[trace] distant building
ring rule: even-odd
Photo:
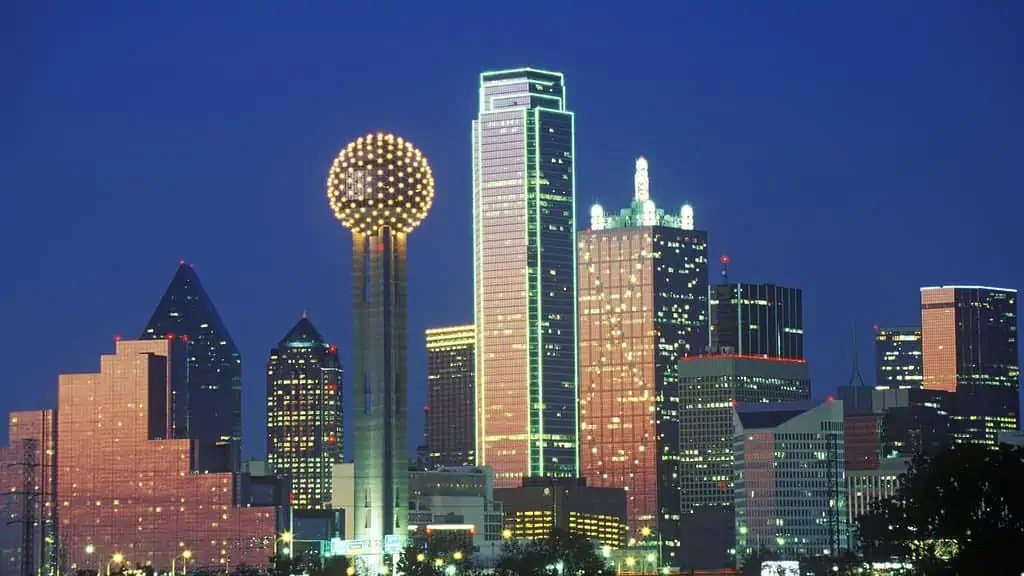
[[[428,374],[428,401],[426,415],[426,430],[427,464],[433,466],[468,466],[474,464],[475,436],[474,400],[475,396],[475,349],[476,339],[474,325],[431,328],[426,331],[426,339]]]
[[[521,488],[495,488],[495,499],[501,502],[504,510],[504,528],[513,539],[534,539],[545,538],[555,527],[593,540],[604,546],[615,549],[623,547],[626,543],[626,510],[625,491],[619,488],[589,487],[584,479],[525,479]]]
[[[900,476],[905,473],[910,462],[910,458],[888,458],[880,461],[879,465],[872,469],[847,470],[846,481],[848,497],[849,522],[852,524],[860,515],[870,511],[872,505],[877,501],[895,496],[900,486]]]
[[[710,353],[732,353],[741,355],[803,360],[804,356],[803,340],[802,290],[770,284],[731,283],[711,285],[709,292]]]
[[[56,473],[56,424],[54,410],[12,412],[8,419],[9,435],[8,447],[0,447],[0,484],[4,492],[0,495],[0,513],[4,519],[0,524],[0,576],[12,576],[26,574],[52,574],[66,571],[59,568],[56,542],[57,526],[55,514]]]
[[[267,395],[266,447],[268,463],[276,474],[289,476],[293,497],[293,507],[297,512],[331,510],[332,488],[332,466],[343,461],[343,438],[342,371],[336,347],[326,342],[304,313],[301,318],[271,351],[267,367]]]
[[[882,428],[882,415],[877,413],[844,414],[844,436],[845,464],[846,470],[873,470],[878,467],[881,456]]]
[[[353,463],[339,463],[332,465],[332,508],[343,512],[344,526],[343,539],[352,541],[355,537],[355,471]]]
[[[241,463],[240,450],[241,422],[241,356],[211,300],[203,288],[193,267],[181,260],[177,271],[139,339],[177,339],[183,342],[187,350],[187,375],[174,379],[170,398],[171,428],[169,437],[195,440],[193,463],[197,470],[213,472],[238,471]]]
[[[848,547],[848,525],[843,438],[843,410],[841,401],[829,401],[821,404],[793,403],[737,406],[735,413],[736,427],[735,461],[736,561],[739,566],[745,557],[762,549],[770,550],[782,560],[798,560],[805,557],[835,554]]]
[[[945,286],[921,288],[922,337],[924,373],[923,387],[927,389],[954,392],[953,423],[954,442],[997,446],[999,432],[1019,430],[1019,374],[1017,320],[1017,294],[1015,290],[974,286]]]
[[[633,203],[617,215],[605,215],[600,205],[593,206],[591,228],[578,234],[580,405],[581,437],[581,470],[589,486],[626,489],[629,536],[655,543],[666,566],[678,566],[676,555],[679,545],[679,451],[678,358],[703,351],[707,338],[707,232],[692,229],[692,209],[686,222],[681,217],[658,210],[649,196],[646,159],[637,161]]]
[[[922,330],[920,326],[904,327],[876,327],[875,334],[876,356],[876,386],[888,388],[921,388],[923,379]]]
[[[236,507],[234,503],[242,500],[239,475],[228,473],[201,473],[190,463],[195,441],[188,439],[168,439],[171,429],[170,392],[181,341],[163,340],[118,341],[115,354],[102,356],[98,373],[60,375],[57,420],[57,498],[60,523],[59,538],[71,569],[91,567],[98,558],[110,558],[119,551],[130,564],[150,565],[158,571],[169,570],[173,560],[185,550],[191,551],[190,569],[242,564],[265,565],[274,549],[276,509],[268,507]]]
[[[999,444],[1016,447],[1024,447],[1024,432],[1020,431],[1013,431],[1011,432],[1001,432],[999,435]]]
[[[682,516],[680,521],[681,539],[681,566],[683,570],[722,568],[734,562],[728,551],[735,546],[733,507],[734,503],[734,445],[735,425],[732,407],[737,403],[775,403],[810,399],[810,374],[806,361],[721,355],[695,358],[682,358],[679,364],[680,471],[678,484],[681,495]]]
[[[444,467],[434,470],[410,470],[410,532],[420,534],[428,538],[442,532],[461,532],[475,549],[491,553],[500,551],[502,535],[502,504],[495,501],[493,474],[489,468],[463,467]]]

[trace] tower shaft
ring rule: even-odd
[[[406,371],[407,349],[406,235],[383,227],[375,234],[353,233],[353,324],[355,405],[354,410],[356,539],[370,541],[373,549],[379,549],[387,535],[405,536],[408,530],[407,390]]]

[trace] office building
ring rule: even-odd
[[[921,388],[923,379],[922,329],[918,326],[912,327],[882,327],[876,326],[875,331],[877,386],[888,388]]]
[[[175,378],[171,393],[172,428],[170,437],[195,439],[194,463],[198,470],[213,472],[237,472],[240,465],[241,402],[241,356],[212,302],[201,284],[193,266],[181,261],[173,278],[139,339],[180,339],[187,349],[187,372],[183,377]]]
[[[732,283],[712,285],[709,290],[710,352],[800,360],[804,359],[803,338],[802,291],[796,288],[790,288],[769,284]]]
[[[679,451],[678,358],[703,350],[707,337],[707,232],[693,230],[693,210],[686,205],[678,217],[657,208],[649,193],[648,162],[642,157],[636,161],[633,202],[616,215],[606,215],[599,204],[592,208],[591,228],[578,234],[580,406],[580,466],[589,486],[623,488],[627,496],[627,520],[630,538],[650,540],[670,566],[679,545]]]
[[[355,540],[355,468],[353,462],[336,464],[332,465],[332,508],[337,511],[341,511],[344,521],[343,540]]]
[[[327,181],[328,201],[338,221],[351,232],[353,251],[353,354],[355,466],[355,538],[373,543],[371,554],[362,558],[365,571],[381,568],[384,537],[403,539],[407,536],[408,504],[407,395],[407,288],[406,265],[408,235],[423,221],[432,203],[435,188],[432,172],[426,157],[408,141],[390,134],[378,133],[360,137],[343,148],[332,164]]]
[[[0,448],[0,486],[4,492],[0,496],[0,512],[4,520],[0,524],[0,576],[31,574],[49,575],[60,572],[57,544],[57,530],[54,501],[56,486],[55,464],[56,452],[56,426],[54,410],[11,412],[8,422],[8,446]]]
[[[843,444],[843,410],[841,401],[829,401],[821,404],[797,403],[738,405],[734,413],[736,426],[734,499],[735,505],[736,561],[739,566],[749,554],[766,549],[777,555],[779,560],[799,560],[806,557],[836,555],[849,546]]]
[[[933,456],[949,447],[952,441],[951,420],[954,398],[954,393],[916,388],[874,388],[858,386],[844,386],[837,389],[838,398],[843,402],[845,418],[860,429],[847,430],[847,449],[851,448],[851,441],[860,445],[853,450],[867,458],[860,458],[861,465],[854,465],[858,469],[870,469],[872,460],[900,457],[911,458],[916,455]],[[876,444],[872,432],[877,433],[877,455],[867,456]]]
[[[860,470],[873,470],[877,468],[882,454],[882,427],[883,415],[872,412],[868,413],[844,414],[844,439],[845,467],[847,471]]]
[[[326,341],[304,313],[296,324],[271,351],[267,367],[267,460],[274,473],[289,477],[293,496],[292,506],[298,512],[331,509],[332,466],[343,461],[342,372],[336,347]]]
[[[953,433],[955,443],[974,443],[994,447],[998,445],[998,433],[1019,429],[1019,373],[1017,327],[1017,292],[1013,290],[972,286],[944,286],[921,288],[921,304],[924,389],[954,392]]]
[[[442,533],[463,533],[472,547],[493,556],[500,552],[502,537],[502,504],[495,501],[493,479],[493,473],[486,467],[443,467],[433,470],[410,470],[410,531],[427,539]]]
[[[851,525],[861,515],[870,511],[875,502],[896,496],[901,484],[900,476],[905,473],[910,462],[910,458],[899,457],[882,459],[876,467],[868,469],[847,470],[846,476],[848,499],[848,518]]]
[[[162,571],[182,565],[184,551],[190,551],[189,569],[223,569],[244,563],[256,566],[265,565],[274,551],[276,509],[267,507],[236,507],[234,503],[241,500],[237,475],[230,473],[204,473],[191,465],[194,440],[169,438],[171,430],[170,396],[176,355],[182,353],[181,341],[163,340],[117,341],[115,354],[101,356],[100,372],[59,376],[57,421],[57,495],[59,539],[71,570],[86,569],[121,559],[125,565],[143,564]]]
[[[593,540],[601,545],[614,549],[623,547],[626,543],[626,492],[620,488],[601,488],[587,486],[585,479],[555,479],[532,478],[524,480],[520,488],[495,488],[495,500],[501,501],[504,512],[504,529],[512,539],[545,539],[555,527]]]
[[[475,346],[476,342],[474,325],[433,328],[426,331],[426,340],[428,371],[428,403],[425,416],[426,430],[427,464],[431,466],[468,466],[475,462],[475,423],[474,410]]]
[[[733,560],[728,551],[734,547],[734,445],[735,425],[732,408],[735,404],[775,403],[810,399],[810,376],[807,362],[800,360],[771,359],[733,355],[682,358],[679,364],[680,470],[678,484],[681,495],[682,514],[679,528],[681,535],[680,566],[684,569],[717,569],[731,564]]]
[[[523,477],[576,477],[578,469],[578,429],[576,337],[576,256],[574,116],[566,107],[563,74],[526,68],[482,73],[480,80],[479,113],[472,125],[474,244],[474,300],[477,335],[476,356],[476,463],[493,467],[496,487],[517,487]]]

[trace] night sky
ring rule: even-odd
[[[305,311],[350,365],[351,240],[328,210],[324,184],[331,159],[347,141],[370,131],[387,130],[407,137],[430,158],[438,188],[434,208],[409,241],[410,432],[421,433],[426,374],[423,330],[429,326],[472,322],[471,122],[476,112],[479,72],[526,65],[565,72],[569,108],[576,112],[577,216],[584,227],[592,201],[616,211],[631,200],[634,157],[642,153],[650,161],[652,198],[673,213],[686,200],[695,207],[698,228],[709,230],[713,280],[720,253],[731,255],[730,280],[790,284],[804,289],[806,346],[817,398],[848,382],[852,361],[852,326],[858,328],[862,373],[873,384],[872,323],[918,323],[920,285],[966,283],[1024,288],[1020,234],[1024,180],[1024,3],[1011,0],[908,2],[667,2],[663,3],[487,2],[310,2],[63,2],[8,0],[0,3],[0,175],[5,205],[0,215],[0,241],[6,247],[0,293],[2,313],[0,412],[55,406],[58,373],[98,371],[99,354],[112,352],[114,335],[138,335],[182,259],[192,262],[244,357],[244,454],[264,454],[265,365],[269,351]]]

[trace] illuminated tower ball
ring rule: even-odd
[[[331,208],[344,227],[351,230],[353,241],[353,377],[356,407],[354,420],[355,468],[355,539],[369,542],[373,552],[360,560],[381,567],[383,553],[400,550],[408,529],[407,402],[406,236],[424,219],[433,201],[434,179],[426,157],[408,141],[390,134],[377,133],[359,138],[342,149],[329,171],[327,190]]]

